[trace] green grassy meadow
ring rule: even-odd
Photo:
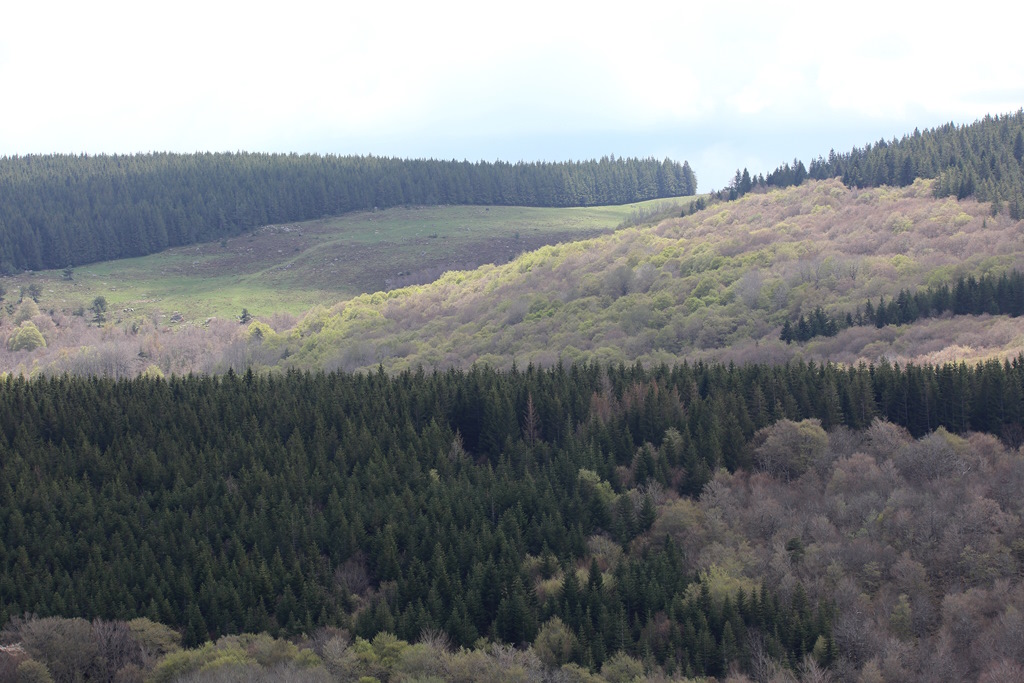
[[[552,243],[573,241],[610,232],[637,212],[673,207],[672,200],[665,199],[627,205],[583,208],[551,208],[472,206],[411,207],[356,213],[306,222],[268,226],[227,240],[180,247],[145,257],[97,263],[76,268],[71,282],[59,270],[28,273],[1,279],[8,292],[7,301],[17,300],[19,289],[34,284],[41,288],[41,308],[72,311],[90,305],[97,295],[105,297],[113,314],[132,308],[135,314],[168,318],[178,312],[186,322],[239,315],[243,307],[259,317],[280,313],[299,314],[318,304],[329,305],[361,294],[432,281],[445,271],[471,269],[486,263],[505,263],[521,253]],[[675,202],[690,202],[690,196]]]

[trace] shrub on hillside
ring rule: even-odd
[[[11,336],[8,341],[8,348],[12,351],[31,351],[46,346],[46,342],[42,334],[33,322],[29,321],[25,321]]]

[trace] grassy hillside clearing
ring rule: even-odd
[[[171,249],[155,255],[93,264],[75,269],[73,282],[65,281],[62,271],[44,271],[0,279],[8,292],[7,301],[17,301],[19,289],[34,284],[41,288],[40,306],[70,311],[89,306],[96,296],[105,296],[114,312],[126,308],[163,322],[177,311],[185,321],[237,316],[243,307],[260,316],[282,313],[301,314],[317,304],[332,303],[364,293],[429,282],[449,270],[471,269],[486,263],[502,263],[543,245],[585,238],[612,231],[634,214],[676,204],[669,200],[655,200],[631,205],[564,209],[515,207],[455,206],[397,208],[292,224],[265,226],[247,235],[216,242]]]

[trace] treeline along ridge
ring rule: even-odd
[[[844,153],[830,152],[827,158],[817,157],[806,166],[799,160],[785,164],[766,174],[753,176],[745,169],[737,172],[731,186],[719,193],[719,197],[734,199],[759,186],[783,188],[801,184],[805,179],[823,180],[839,177],[849,187],[909,186],[918,178],[935,179],[934,192],[936,197],[954,197],[961,199],[972,196],[982,202],[990,202],[993,215],[1006,211],[1015,221],[1024,218],[1024,109],[1008,115],[987,116],[971,125],[946,124],[888,141],[884,139]]]
[[[191,154],[156,153],[121,156],[48,155],[0,158],[0,273],[59,268],[92,262],[145,255],[170,247],[223,238],[267,224],[306,220],[356,211],[405,205],[471,204],[558,207],[622,204],[657,198],[695,194],[696,178],[688,163],[613,157],[581,162],[523,163],[414,160],[368,156],[299,155],[241,153]]]

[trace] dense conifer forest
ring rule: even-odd
[[[655,369],[592,366],[407,373],[243,375],[130,380],[8,377],[0,386],[0,565],[0,623],[24,614],[125,620],[144,618],[179,629],[188,648],[225,634],[260,632],[282,637],[341,627],[369,641],[384,632],[412,642],[425,633],[442,633],[455,646],[471,647],[480,639],[526,646],[555,629],[569,645],[557,662],[599,669],[619,652],[678,674],[722,676],[732,666],[748,671],[758,657],[797,669],[807,654],[825,668],[844,655],[833,636],[834,601],[828,591],[698,573],[682,530],[667,526],[674,499],[698,496],[719,472],[758,470],[786,482],[819,467],[826,430],[864,430],[881,419],[909,430],[908,439],[939,431],[983,430],[1019,445],[1024,391],[1024,357],[1014,362],[935,367],[731,366],[697,364]],[[803,553],[798,536],[786,548]]]
[[[299,221],[354,211],[414,204],[482,204],[560,207],[623,204],[647,199],[695,194],[697,179],[687,163],[614,157],[582,162],[544,163],[465,162],[368,157],[237,153],[184,155],[161,153],[120,156],[50,155],[0,158],[0,275],[22,270],[51,269],[153,253],[169,247],[219,239],[272,223]]]

